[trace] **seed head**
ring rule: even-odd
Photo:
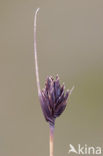
[[[55,125],[55,121],[56,117],[59,117],[61,115],[65,108],[67,104],[67,100],[70,92],[68,89],[65,93],[64,88],[64,83],[61,87],[60,83],[58,75],[57,75],[55,81],[51,76],[47,78],[45,85],[45,87],[41,92],[40,101],[42,110],[45,118],[47,122],[49,122],[50,125],[53,126]]]

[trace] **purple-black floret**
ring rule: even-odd
[[[47,122],[49,122],[50,125],[53,126],[55,125],[55,121],[56,117],[60,116],[64,110],[67,104],[67,100],[69,95],[69,91],[64,92],[64,85],[61,86],[60,83],[59,78],[60,77],[56,76],[56,80],[54,80],[51,76],[49,77],[48,77],[45,84],[45,88],[41,91],[40,101],[42,110],[45,118]]]

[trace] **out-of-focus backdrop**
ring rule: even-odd
[[[49,126],[45,121],[41,109],[37,94],[33,48],[33,23],[34,13],[37,8],[40,7],[37,22],[37,43],[41,88],[43,88],[47,75],[52,75],[55,77],[58,72],[62,84],[64,81],[67,88],[71,88],[74,84],[75,88],[69,100],[65,111],[56,121],[54,151],[55,156],[68,156],[69,145],[70,143],[77,148],[77,144],[92,146],[103,146],[103,0],[57,0],[53,1],[45,0],[0,0],[0,156],[49,156]]]

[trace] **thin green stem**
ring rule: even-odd
[[[54,156],[54,127],[50,126],[50,156]]]

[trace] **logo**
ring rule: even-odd
[[[80,155],[86,155],[84,154],[93,155],[101,155],[102,153],[102,148],[98,146],[97,147],[93,146],[90,147],[89,145],[88,147],[86,143],[84,146],[81,146],[79,143],[76,148],[71,144],[70,143],[69,148],[68,154],[73,153]]]

